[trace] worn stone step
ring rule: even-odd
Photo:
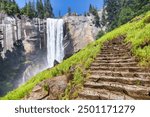
[[[121,45],[125,46],[127,45],[121,42],[107,42],[109,43],[105,43],[104,46],[110,46],[117,45],[117,46]]]
[[[112,91],[107,90],[103,89],[98,89],[88,88],[84,88],[84,90],[80,93],[79,94],[79,98],[83,99],[94,100],[133,100],[135,99],[123,93]]]
[[[107,67],[103,66],[105,67],[101,66],[91,66],[90,68],[91,72],[93,70],[105,70],[114,71],[118,71],[131,72],[150,72],[150,69],[137,67]]]
[[[123,63],[100,63],[94,62],[90,65],[93,66],[99,66],[112,67],[134,67],[132,66],[136,67],[137,66],[137,62],[133,62]]]
[[[140,78],[136,77],[138,78],[128,77],[119,77],[105,76],[96,75],[92,75],[89,77],[89,81],[98,82],[104,81],[113,82],[118,82],[123,84],[136,85],[146,86],[150,86],[150,78]]]
[[[130,59],[131,55],[131,54],[124,53],[122,54],[100,54],[96,56],[98,57],[129,57]]]
[[[103,49],[106,50],[121,50],[121,49],[125,50],[128,49],[124,46],[104,46]]]
[[[89,98],[77,97],[75,100],[93,100]],[[94,100],[94,99],[93,99]]]
[[[132,77],[135,78],[133,77],[144,78],[150,78],[150,73],[142,72],[122,72],[108,71],[100,71],[94,70],[96,71],[90,71],[91,74],[105,76],[103,75],[108,76],[121,77]]]
[[[135,59],[121,59],[115,60],[116,59],[112,60],[96,60],[93,62],[106,63],[118,63],[123,62],[121,63],[127,62],[125,63],[130,62],[135,62]]]
[[[122,49],[124,48],[115,49],[106,49],[102,48],[101,51],[102,52],[106,52],[104,53],[111,52],[130,52],[132,50],[128,49]]]
[[[106,53],[108,54],[102,53],[101,53],[96,56],[102,56],[104,55],[107,56],[105,55],[110,56],[123,56],[128,55],[126,56],[130,56],[132,55],[128,52],[129,53]]]
[[[118,92],[123,93],[131,97],[138,99],[150,99],[150,87],[141,86],[131,85],[127,85],[116,82],[102,82],[98,83],[89,81],[90,82],[86,82],[84,85],[84,87],[88,88],[103,89],[107,90],[114,91]]]
[[[126,59],[134,59],[134,57],[125,56],[123,57],[98,57],[94,60],[118,60],[123,59],[121,60]]]
[[[101,51],[101,54],[112,54],[125,53],[130,53],[130,51],[125,51],[127,50],[123,51],[118,51],[120,50],[116,51],[112,50],[110,51]]]
[[[107,48],[120,47],[126,47],[126,44],[114,43],[116,44],[107,43],[109,44],[104,44],[104,46],[102,47]]]
[[[131,50],[126,48],[127,49],[124,48],[116,48],[110,49],[106,48],[102,48],[101,51],[104,52],[110,52],[114,51],[112,52],[117,51],[115,52],[122,51],[126,51],[124,52],[129,51]]]

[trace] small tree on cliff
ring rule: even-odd
[[[68,7],[68,14],[70,17],[71,13],[71,7]]]
[[[96,8],[90,4],[89,9],[89,14],[90,12],[93,16],[94,14],[94,23],[96,27],[100,27],[100,18],[98,12]]]

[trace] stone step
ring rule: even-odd
[[[134,67],[132,66],[136,67],[137,66],[137,62],[121,63],[100,63],[94,62],[90,65],[93,66],[99,66],[112,67]]]
[[[125,56],[123,57],[98,57],[94,60],[114,60],[127,59],[135,59],[132,57]]]
[[[125,54],[127,53],[123,54],[125,53],[121,54],[115,54],[117,55],[113,54],[100,54],[96,56],[98,57],[127,57],[131,58],[131,54]]]
[[[112,54],[125,53],[129,53],[131,52],[126,50],[122,51],[117,50],[119,51],[114,50],[116,51],[112,50],[110,51],[101,51],[101,54]]]
[[[107,43],[104,43],[103,47],[104,46],[110,46],[114,45],[119,46],[126,46],[126,44],[121,42],[116,42],[118,41],[114,42],[111,42],[111,41]]]
[[[132,55],[128,52],[129,53],[106,53],[108,54],[102,53],[98,54],[97,56],[107,55],[108,56],[122,56],[126,55],[129,56],[127,55],[131,56]]]
[[[99,71],[105,70],[114,71],[118,71],[131,72],[150,72],[150,69],[137,67],[107,67],[103,66],[105,67],[101,66],[91,66],[90,69],[91,71],[96,70],[101,70]]]
[[[101,51],[104,52],[110,52],[114,51],[112,52],[117,51],[117,52],[120,51],[126,51],[124,52],[129,51],[129,49],[117,48],[110,49],[106,48],[102,48]]]
[[[77,97],[75,100],[92,100],[92,99],[88,99],[89,98]],[[94,100],[94,99],[93,99]]]
[[[92,100],[133,100],[135,99],[123,93],[112,91],[107,90],[103,89],[98,89],[88,88],[84,88],[84,90],[80,93],[79,94],[79,98],[83,99]]]
[[[127,85],[116,82],[102,82],[98,83],[89,81],[88,83],[87,81],[84,85],[84,87],[89,88],[100,89],[104,89],[106,90],[119,92],[127,95],[133,98],[140,99],[150,99],[150,87],[141,86],[131,85]]]
[[[104,45],[103,50],[122,50],[120,49],[125,50],[128,49],[124,46],[105,46]]]
[[[102,81],[114,82],[118,82],[123,84],[136,85],[146,86],[150,86],[150,78],[140,78],[136,77],[138,78],[128,77],[119,77],[105,76],[96,75],[92,75],[89,77],[89,81],[95,82],[99,82],[100,83]]]
[[[106,63],[118,63],[123,62],[121,63],[127,62],[125,63],[130,62],[135,62],[135,59],[121,59],[115,60],[116,59],[112,60],[96,60],[93,62]]]
[[[95,75],[108,76],[121,77],[131,77],[136,78],[134,77],[138,78],[136,77],[141,78],[150,78],[150,73],[142,72],[122,72],[108,71],[100,71],[94,70],[96,71],[91,71],[89,72],[93,75],[94,74]]]
[[[109,44],[104,44],[104,46],[102,47],[107,48],[120,47],[126,47],[126,44],[114,43],[116,44],[107,43]]]

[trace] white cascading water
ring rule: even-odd
[[[48,18],[47,21],[47,57],[48,67],[50,68],[54,66],[54,62],[55,60],[59,62],[61,62],[63,60],[64,56],[63,38],[63,25],[64,23],[62,19],[54,19]]]
[[[13,29],[12,24],[6,24],[5,26],[6,32],[5,30],[6,36],[5,34],[6,37],[5,42],[5,46],[4,51],[6,52],[8,50],[12,51],[14,41],[13,43]]]
[[[40,66],[36,65],[36,68],[34,64],[29,66],[24,72],[23,75],[22,79],[20,84],[24,83],[30,78],[40,72],[47,68],[50,68],[54,66],[54,62],[55,60],[59,62],[61,62],[63,60],[64,56],[63,38],[63,25],[64,23],[62,19],[54,19],[48,18],[47,21],[47,61],[48,65],[46,66],[44,67],[46,68],[41,68]],[[34,71],[33,69],[34,67]]]

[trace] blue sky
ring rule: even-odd
[[[55,15],[57,16],[59,12],[60,11],[61,11],[61,15],[62,15],[66,14],[68,7],[71,7],[73,13],[74,12],[78,12],[76,13],[81,14],[85,12],[86,11],[88,11],[89,7],[90,3],[91,4],[98,8],[99,9],[101,9],[103,5],[103,0],[51,0],[51,2],[53,9]],[[18,6],[23,7],[25,3],[25,1],[29,1],[27,0],[16,0],[16,2],[20,5]]]

